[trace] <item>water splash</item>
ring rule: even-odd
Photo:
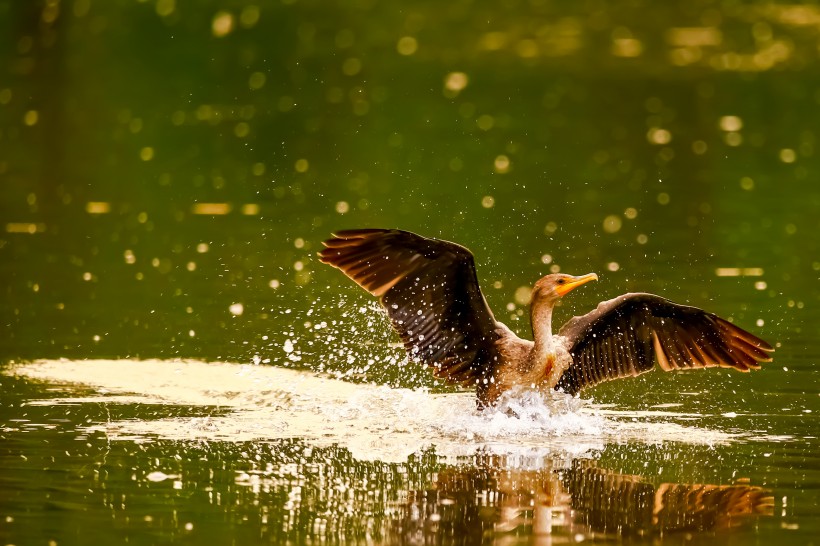
[[[496,409],[476,410],[474,393],[440,394],[424,389],[396,389],[381,385],[355,384],[316,374],[269,366],[181,361],[94,360],[90,361],[47,360],[15,366],[6,372],[55,383],[76,383],[98,387],[101,396],[90,399],[97,403],[181,405],[215,408],[210,417],[174,417],[145,420],[123,420],[92,424],[91,429],[104,431],[111,439],[160,438],[189,440],[264,441],[297,437],[320,446],[343,445],[361,460],[405,461],[409,455],[434,447],[438,456],[452,460],[482,451],[525,458],[561,454],[580,455],[612,443],[635,441],[649,444],[670,441],[698,444],[726,443],[737,435],[678,424],[673,411],[635,412],[613,410],[558,393],[548,397],[528,390],[504,396]],[[82,397],[32,401],[37,404],[74,404],[90,401],[85,392]]]

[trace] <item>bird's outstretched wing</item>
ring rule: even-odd
[[[655,295],[643,293],[630,293],[602,303],[593,311],[583,316],[575,317],[561,328],[559,335],[564,337],[573,362],[557,382],[556,389],[573,394],[588,386],[616,378],[636,375],[652,370],[656,358],[663,370],[691,369],[721,366],[743,371],[760,368],[760,362],[770,361],[773,348],[763,340],[717,316],[694,307],[680,305]]]
[[[336,267],[369,292],[380,297],[394,328],[400,336],[410,357],[432,367],[435,375],[450,382],[465,385],[474,385],[489,378],[499,357],[495,342],[498,338],[495,320],[480,290],[472,254],[468,249],[454,243],[422,237],[406,231],[377,229],[340,231],[323,243],[327,247],[318,254],[322,262]]]

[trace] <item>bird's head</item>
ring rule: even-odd
[[[532,300],[542,300],[553,304],[559,300],[570,291],[586,283],[595,280],[599,280],[597,274],[593,273],[580,276],[574,276],[561,273],[546,275],[536,282],[532,292]]]

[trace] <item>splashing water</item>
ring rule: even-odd
[[[96,423],[89,428],[103,431],[113,439],[133,437],[233,441],[260,441],[298,437],[318,445],[341,444],[362,460],[403,461],[411,454],[434,446],[438,455],[446,459],[473,455],[478,451],[536,456],[545,453],[581,454],[613,442],[637,441],[647,443],[674,441],[699,444],[731,442],[734,435],[676,424],[672,412],[615,412],[559,393],[549,396],[527,390],[506,395],[495,409],[476,410],[474,393],[437,394],[424,389],[397,389],[384,386],[358,385],[312,373],[267,366],[182,361],[132,360],[56,361],[48,360],[14,366],[6,372],[54,383],[80,383],[100,388],[100,397],[51,399],[31,403],[52,404],[90,402],[99,403],[142,403],[212,407],[216,408],[210,417],[176,417]]]

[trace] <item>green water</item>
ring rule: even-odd
[[[166,0],[0,0],[0,366],[0,544],[168,543],[551,543],[618,539],[650,543],[816,544],[820,535],[820,377],[816,369],[820,355],[820,211],[818,7],[760,2],[389,2],[376,0],[229,2]],[[525,461],[476,446],[474,454],[445,458],[433,443],[400,461],[362,455],[343,442],[317,443],[314,437],[170,438],[160,433],[113,437],[105,423],[223,416],[226,408],[171,400],[155,403],[95,403],[105,388],[88,376],[71,384],[14,374],[15,365],[36,359],[186,359],[275,366],[336,374],[354,382],[449,391],[400,357],[387,326],[361,290],[314,256],[333,229],[394,226],[458,242],[473,250],[485,296],[499,319],[528,336],[528,314],[514,294],[552,270],[599,274],[601,281],[574,292],[558,313],[559,322],[625,291],[649,291],[720,314],[776,345],[775,360],[756,373],[651,374],[590,389],[583,396],[624,411],[674,410],[673,422],[739,436],[713,445],[609,439],[580,453],[546,447]],[[769,515],[675,525],[624,503],[638,482],[645,500],[668,484],[747,485],[774,503]],[[532,506],[565,507],[566,526],[553,514],[554,533],[545,535]],[[634,485],[580,487],[601,468]]]

